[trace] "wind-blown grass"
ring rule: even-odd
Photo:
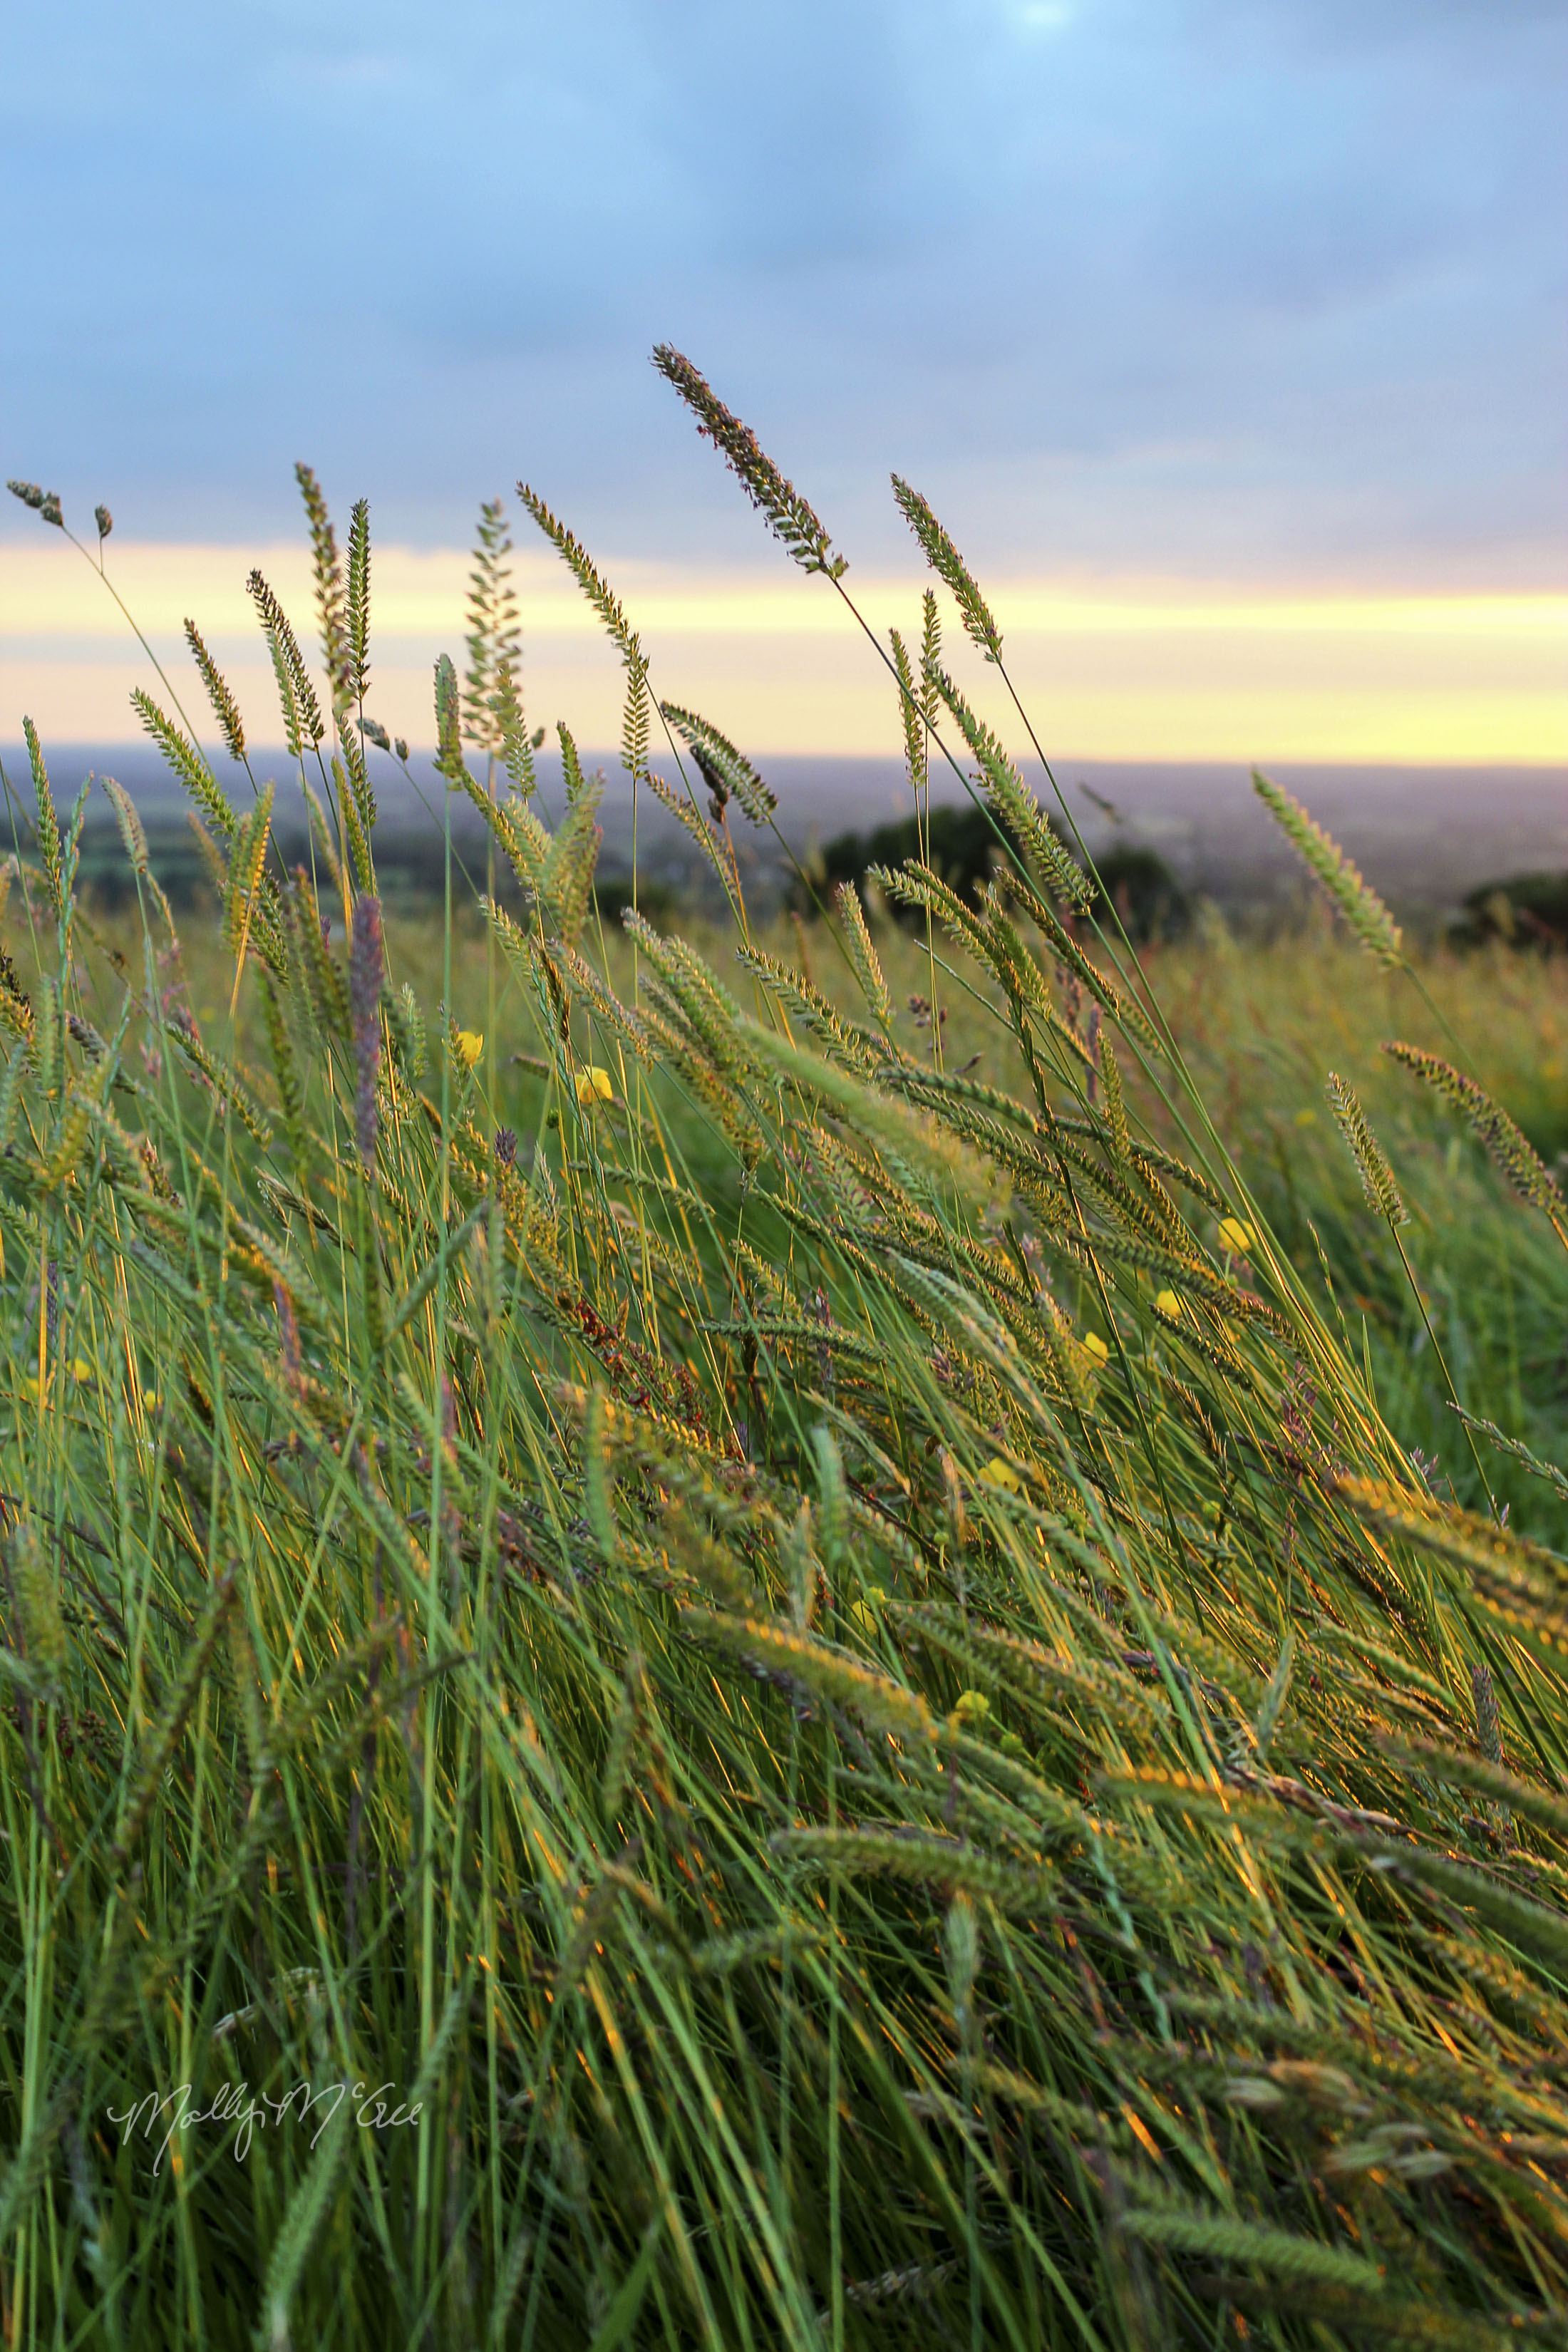
[[[73,895],[81,803],[61,827],[38,751],[37,858],[18,845],[0,973],[5,1447],[2,2324],[13,2345],[1085,2346],[1561,2343],[1568,2123],[1562,1474],[1523,1465],[1516,1399],[1463,1376],[1475,1433],[1542,1503],[1505,1526],[1448,1498],[1314,1248],[1300,1191],[1208,1083],[1217,1013],[1183,1003],[1184,967],[1063,920],[1035,891],[1027,837],[979,907],[906,875],[934,924],[919,947],[852,919],[830,989],[752,940],[728,969],[637,919],[607,950],[593,919],[595,782],[576,772],[557,832],[490,765],[468,782],[529,900],[522,922],[487,901],[485,956],[450,898],[438,980],[404,960],[374,896],[373,803],[353,760],[384,737],[342,687],[297,735],[317,793],[314,871],[268,864],[265,795],[216,842],[227,957],[208,1012],[124,814],[145,922],[127,954]],[[1395,1277],[1345,1156],[1328,1194],[1368,1265],[1365,1317]],[[703,385],[708,418],[805,544],[809,509]],[[1391,1126],[1364,1096],[1423,1234],[1434,1129]],[[1520,1202],[1513,1251],[1562,1299],[1562,1251],[1549,1220]],[[314,512],[329,679],[343,626],[323,510]],[[447,783],[461,783],[461,696],[450,662],[437,681]],[[353,670],[365,676],[369,530],[357,514]],[[281,688],[305,709],[283,616],[267,609]],[[1301,1150],[1338,1151],[1317,1071]],[[628,664],[636,789],[652,678]],[[1453,1166],[1496,1215],[1503,1197],[1476,1156]],[[499,735],[525,741],[510,670]]]

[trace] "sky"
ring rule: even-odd
[[[3,470],[58,490],[89,539],[95,500],[115,512],[109,569],[169,664],[193,606],[247,698],[266,684],[240,588],[258,560],[309,625],[293,461],[313,463],[341,519],[361,493],[372,499],[385,723],[426,739],[429,660],[462,635],[463,557],[478,503],[526,478],[570,521],[637,609],[664,692],[700,700],[759,750],[897,748],[896,709],[833,592],[794,573],[647,362],[659,339],[687,350],[823,514],[872,625],[913,618],[922,575],[887,489],[894,467],[924,489],[982,577],[1056,745],[1079,757],[1568,758],[1568,215],[1563,171],[1568,21],[1557,0],[583,0],[574,3],[78,0],[69,11],[11,0],[0,16],[0,205],[9,225],[0,358]],[[128,690],[148,666],[89,572],[37,518],[9,500],[0,514],[0,740],[26,710],[70,740],[125,735]],[[520,517],[519,573],[536,714],[613,740],[616,681]]]

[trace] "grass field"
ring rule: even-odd
[[[1385,1414],[1469,1507],[1487,1500],[1431,1348],[1435,1334],[1463,1404],[1484,1416],[1492,1399],[1510,1434],[1554,1457],[1568,1444],[1568,1276],[1549,1229],[1521,1228],[1507,1188],[1471,1136],[1381,1055],[1383,1042],[1402,1034],[1440,1053],[1458,1036],[1550,1167],[1568,1150],[1568,970],[1561,959],[1500,950],[1423,958],[1419,971],[1436,1018],[1402,973],[1377,972],[1325,918],[1270,947],[1237,940],[1215,917],[1194,941],[1142,950],[1142,961],[1249,1188],[1294,1264],[1321,1273],[1314,1231]],[[1323,1092],[1331,1067],[1350,1076],[1397,1162],[1415,1223],[1411,1242],[1426,1320],[1379,1221],[1371,1216]],[[546,1107],[544,1083],[512,1057],[541,1055],[537,1016],[504,961],[497,967],[493,1039],[474,1082],[487,1120],[533,1139]],[[1000,991],[935,974],[946,1066],[1015,1090],[1024,1078]],[[884,919],[876,931],[902,1048],[929,1060],[932,970],[923,937]],[[830,926],[774,923],[762,935],[763,950],[807,969],[825,994],[852,1015],[859,986]],[[666,1091],[663,1112],[681,1158],[710,1198],[734,1197],[737,1178],[718,1133],[679,1092]],[[440,1000],[444,929],[438,908],[387,923],[390,961],[426,1003]],[[484,925],[459,912],[452,1000],[458,1024],[482,1035],[491,1017]],[[234,974],[216,931],[216,901],[185,949],[189,1000],[205,1019],[217,1015]],[[1561,1547],[1568,1532],[1552,1494],[1506,1457],[1489,1465],[1499,1504],[1528,1505]],[[634,960],[616,922],[594,924],[595,950],[619,991],[630,993]],[[707,919],[673,923],[721,976],[734,960],[734,938]],[[1128,1087],[1162,1144],[1182,1148],[1177,1126],[1134,1077]],[[240,1006],[243,1051],[265,1058],[265,1032],[248,991]]]
[[[205,820],[222,907],[173,922],[123,806],[138,919],[76,903],[74,843],[37,744],[0,965],[0,1302],[4,1314],[0,2329],[9,2346],[1020,2347],[1560,2345],[1568,2339],[1568,1767],[1563,1446],[1568,1216],[1548,1165],[1566,1141],[1562,961],[1407,962],[1384,909],[1298,811],[1280,812],[1338,910],[1336,930],[1244,951],[1220,931],[1143,956],[1072,911],[1088,889],[943,664],[935,604],[901,675],[915,803],[931,742],[970,760],[1009,861],[983,900],[957,901],[920,863],[878,886],[917,907],[911,932],[845,896],[827,920],[763,937],[597,924],[592,779],[552,835],[537,820],[494,534],[481,542],[468,681],[437,678],[445,781],[484,804],[521,910],[477,908],[460,876],[437,919],[383,921],[363,717],[369,541],[358,509],[344,563],[308,477],[330,720],[282,616],[260,607],[321,824],[313,873],[269,864],[270,792],[233,809],[178,722],[153,714]],[[662,362],[791,551],[842,586],[821,525],[677,354]],[[729,822],[768,815],[760,779],[712,728],[668,707],[714,814],[689,805],[722,876]],[[624,657],[630,785],[651,793],[652,688],[632,626],[576,544],[539,509]],[[994,622],[941,526],[900,487],[900,500],[973,646],[1005,676]]]

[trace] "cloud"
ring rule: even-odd
[[[7,386],[7,469],[71,482],[170,533],[276,530],[301,454],[405,534],[447,538],[477,499],[525,471],[626,552],[766,551],[644,363],[660,335],[688,347],[870,561],[898,542],[882,491],[889,464],[909,466],[963,503],[969,535],[989,556],[1246,572],[1286,566],[1527,581],[1551,570],[1560,539],[1564,223],[1554,176],[1564,31],[1554,8],[1510,0],[763,0],[581,3],[255,0],[222,12],[174,0],[148,16],[89,0],[68,15],[32,12],[12,27],[0,198],[13,225],[12,297],[0,333]]]

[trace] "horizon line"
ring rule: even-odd
[[[1223,753],[1167,757],[1155,754],[1049,753],[1044,760],[1031,749],[1012,755],[1019,769],[1077,767],[1176,769],[1251,767],[1375,770],[1412,772],[1514,772],[1533,777],[1568,772],[1568,747],[1558,754],[1540,759],[1308,754],[1267,759]],[[41,738],[46,761],[79,754],[110,757],[130,753],[166,768],[172,784],[179,782],[156,743],[143,734],[114,738],[95,736]],[[825,749],[759,751],[754,757],[776,763],[814,764],[833,761],[904,768],[901,751]],[[617,743],[585,744],[574,739],[579,761],[625,772]],[[247,743],[247,759],[257,763],[300,765],[284,743]],[[410,742],[409,762],[437,758],[434,738],[428,743]],[[26,754],[24,737],[0,737],[0,755]],[[951,769],[932,760],[931,784],[959,782]],[[559,748],[548,742],[534,755],[541,761],[559,761]],[[474,766],[483,766],[483,756],[470,745],[464,755]],[[216,765],[240,768],[225,751],[218,752]]]

